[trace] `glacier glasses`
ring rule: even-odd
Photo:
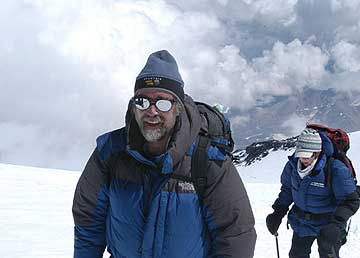
[[[151,105],[155,105],[155,106],[158,110],[162,112],[166,112],[170,111],[176,101],[173,98],[172,100],[166,99],[157,99],[155,100],[144,97],[138,96],[139,97],[134,97],[132,98],[132,102],[138,110],[144,111],[148,109]]]

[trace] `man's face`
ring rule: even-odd
[[[173,102],[171,109],[169,111],[165,112],[160,111],[155,105],[156,104],[151,104],[148,108],[144,110],[140,110],[133,104],[133,108],[136,120],[141,132],[145,139],[149,142],[156,142],[167,137],[171,134],[176,122],[176,118],[178,114],[178,110],[176,107],[177,104],[173,95],[169,93],[156,89],[143,88],[139,90],[135,93],[135,97],[142,97],[150,100],[155,102],[160,99],[169,100]]]

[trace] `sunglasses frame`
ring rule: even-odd
[[[170,111],[175,103],[176,103],[176,100],[174,99],[159,98],[155,99],[156,100],[143,96],[135,96],[132,98],[132,102],[138,110],[143,111],[145,111],[150,108],[151,105],[154,105],[158,111],[163,112],[165,113]],[[140,98],[147,100],[149,102],[149,106],[147,108],[143,109],[139,108],[137,104],[136,103],[135,99],[137,99]],[[169,109],[165,111],[161,110],[158,106],[157,103],[160,101],[169,101],[171,104]]]

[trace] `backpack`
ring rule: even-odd
[[[196,192],[199,198],[199,202],[202,203],[203,195],[207,182],[206,169],[207,171],[208,150],[210,146],[216,146],[222,153],[224,157],[229,156],[233,160],[232,152],[234,147],[234,142],[231,133],[230,122],[220,110],[207,104],[200,102],[195,102],[201,116],[202,122],[208,125],[206,132],[204,128],[202,128],[199,133],[192,153],[191,164],[191,177],[179,175],[172,173],[169,177],[193,184]],[[107,185],[110,185],[113,175],[109,173],[107,181]]]
[[[342,161],[349,169],[354,180],[356,186],[356,190],[360,197],[360,187],[357,183],[356,175],[355,170],[350,159],[348,158],[346,154],[350,147],[350,140],[346,132],[339,128],[331,128],[323,125],[317,124],[308,124],[307,127],[314,129],[318,131],[323,131],[329,137],[332,142],[334,148],[334,152],[332,156],[328,158],[328,160],[325,166],[325,185],[331,185],[332,163],[335,159]],[[347,236],[349,232],[351,223],[351,217],[349,223],[348,221],[347,230],[345,227],[345,235],[342,236],[342,246],[347,242]]]
[[[179,179],[183,181],[193,183],[196,192],[199,198],[199,202],[202,203],[204,193],[207,182],[206,169],[207,171],[208,150],[211,145],[216,147],[226,156],[232,157],[232,153],[234,146],[234,142],[231,134],[230,121],[225,116],[225,115],[216,108],[201,102],[195,102],[202,118],[208,125],[207,132],[202,128],[195,143],[191,161],[191,178],[184,176],[173,174],[170,176],[175,179]]]
[[[325,175],[326,177],[325,182],[328,186],[331,182],[331,170],[333,159],[337,159],[343,162],[349,169],[356,185],[357,184],[356,173],[351,161],[346,154],[350,147],[350,140],[347,134],[344,130],[337,128],[331,128],[323,125],[317,124],[307,124],[306,128],[311,128],[320,131],[324,132],[331,141],[334,148],[334,152],[332,156],[328,158],[325,168]]]

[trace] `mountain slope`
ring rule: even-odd
[[[332,127],[336,127],[343,128],[346,132],[360,131],[360,93],[355,92],[351,93],[338,92],[332,89],[322,90],[308,89],[287,97],[280,97],[272,98],[271,102],[259,104],[255,107],[249,110],[243,111],[232,111],[229,115],[234,135],[235,141],[239,147],[243,147],[257,141],[262,141],[280,136],[280,137],[285,138],[294,136],[304,125],[308,122],[326,124]]]

